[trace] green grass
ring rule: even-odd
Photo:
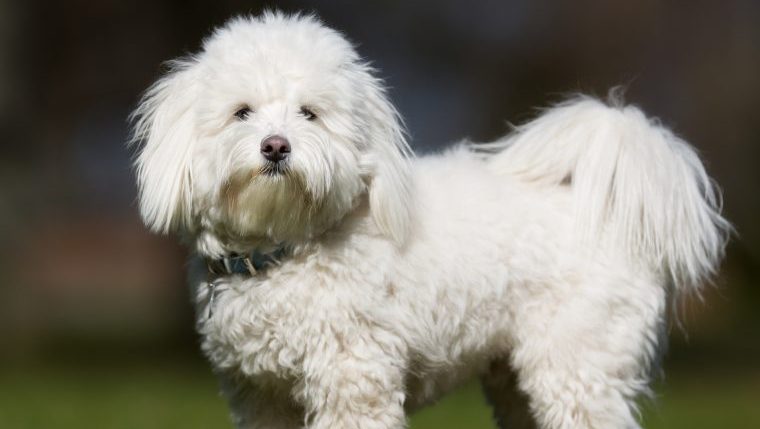
[[[0,428],[19,429],[53,429],[84,428],[113,429],[156,429],[231,428],[223,399],[219,397],[215,380],[205,368],[162,364],[147,368],[91,369],[76,367],[53,368],[48,366],[33,370],[19,370],[0,374]],[[710,377],[707,382],[699,375],[678,374],[665,386],[659,386],[656,404],[644,406],[644,426],[651,429],[665,428],[674,429],[741,428],[760,427],[760,377]],[[494,428],[479,388],[474,383],[450,395],[437,405],[413,416],[411,429]]]
[[[191,368],[154,367],[150,368],[122,369],[115,371],[76,369],[56,369],[44,368],[31,373],[26,371],[7,375],[0,379],[0,428],[27,429],[58,429],[81,428],[116,429],[155,429],[226,428],[230,427],[224,402],[218,395],[215,380],[209,375]]]

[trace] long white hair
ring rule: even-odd
[[[227,110],[247,94],[277,93],[279,83],[275,70],[271,79],[261,78],[262,74],[277,67],[279,63],[272,59],[281,53],[304,48],[295,45],[309,41],[309,47],[321,43],[313,37],[325,39],[325,48],[313,62],[289,60],[282,63],[289,67],[318,67],[319,61],[330,63],[321,71],[308,70],[308,74],[325,81],[301,90],[326,105],[324,122],[307,124],[286,109],[279,129],[289,129],[294,143],[293,164],[306,189],[325,201],[305,207],[287,206],[288,200],[262,186],[254,193],[254,202],[234,210],[282,214],[268,218],[259,231],[272,231],[273,239],[288,237],[277,231],[308,229],[308,223],[318,224],[317,231],[334,222],[352,209],[358,194],[367,192],[371,216],[379,232],[399,243],[404,241],[409,229],[412,198],[409,158],[411,154],[399,114],[388,99],[383,83],[340,34],[323,26],[312,16],[288,16],[277,13],[267,13],[259,17],[243,17],[232,20],[206,40],[200,53],[171,63],[169,72],[148,89],[132,116],[135,125],[133,141],[139,145],[136,160],[140,212],[146,224],[154,231],[164,233],[175,231],[195,233],[228,227],[235,221],[214,219],[220,191],[242,167],[255,168],[261,157],[250,142],[239,144],[244,139],[255,141],[272,132],[264,122],[247,126],[229,123]],[[227,161],[215,163],[208,160],[218,155],[209,152],[211,146],[228,153],[217,156]],[[302,154],[311,150],[310,159],[299,158],[299,144]],[[231,142],[238,145],[233,149],[226,149],[224,139]],[[251,223],[251,217],[239,217],[239,224]],[[291,224],[278,229],[284,218]],[[298,38],[299,32],[311,39]],[[277,38],[279,29],[285,37]],[[288,48],[277,51],[279,45]],[[299,134],[298,129],[310,129]]]

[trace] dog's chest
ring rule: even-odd
[[[327,360],[347,343],[367,332],[368,327],[378,323],[378,309],[382,309],[385,292],[367,282],[369,276],[345,275],[352,270],[332,271],[321,268],[313,271],[301,266],[290,275],[280,275],[262,279],[232,276],[227,283],[221,283],[214,293],[205,282],[199,284],[196,297],[198,308],[198,330],[202,337],[202,349],[217,370],[238,372],[246,376],[274,376],[281,379],[293,379],[301,376],[309,359]]]
[[[217,370],[240,372],[248,376],[265,375],[289,378],[299,374],[308,336],[303,328],[307,315],[301,308],[300,298],[306,300],[311,298],[299,288],[298,284],[273,285],[253,279],[235,277],[211,290],[205,282],[199,286],[197,293],[198,311],[198,330],[202,338],[202,349]]]

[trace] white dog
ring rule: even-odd
[[[135,140],[141,142],[137,162],[141,215],[154,232],[179,232],[209,264],[210,272],[197,282],[198,325],[203,349],[221,379],[239,428],[383,429],[406,427],[406,413],[429,403],[473,376],[480,376],[499,423],[505,427],[578,428],[638,428],[634,398],[647,389],[648,376],[661,347],[668,303],[684,293],[697,291],[719,264],[730,225],[719,215],[719,195],[692,148],[636,108],[579,97],[553,107],[500,141],[484,145],[462,144],[439,155],[412,157],[398,113],[387,99],[382,83],[343,36],[312,17],[269,13],[259,17],[234,19],[207,38],[200,53],[173,63],[173,69],[150,88],[135,113]]]

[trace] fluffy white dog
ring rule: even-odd
[[[149,89],[134,115],[141,214],[154,232],[178,232],[209,264],[209,275],[197,280],[198,325],[203,349],[221,379],[239,428],[383,429],[406,427],[406,413],[431,402],[471,377],[480,376],[499,423],[508,428],[638,428],[635,397],[644,391],[661,345],[668,303],[684,293],[696,291],[717,268],[730,226],[719,214],[719,196],[692,147],[635,108],[579,96],[552,108],[499,141],[484,145],[462,144],[439,155],[412,157],[397,111],[387,99],[382,83],[343,36],[312,17],[269,13],[259,17],[233,19],[204,42],[201,53],[173,62],[173,69]]]

